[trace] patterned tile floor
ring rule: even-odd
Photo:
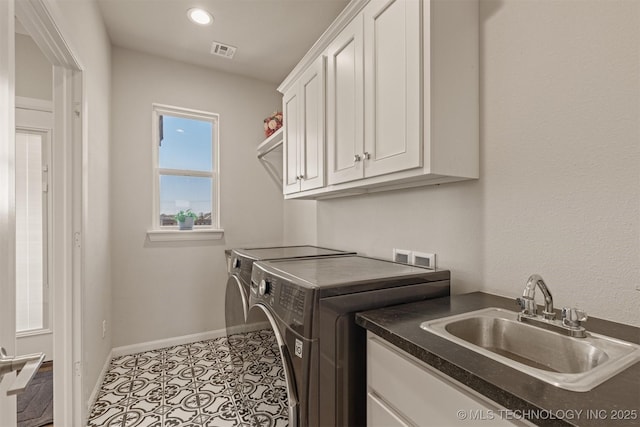
[[[239,346],[244,359],[232,364],[227,337],[220,338],[114,358],[106,375],[90,415],[88,427],[222,427],[230,426],[283,427],[288,426],[287,409],[287,397],[282,366],[273,331],[262,330],[236,335],[230,338]]]

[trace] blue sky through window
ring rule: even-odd
[[[159,151],[159,167],[165,169],[176,169],[206,171],[212,171],[212,122],[163,115],[163,138]]]
[[[208,121],[177,117],[163,114],[163,139],[159,147],[159,168],[164,169],[174,169],[211,172],[213,168],[212,149],[212,123]],[[172,215],[181,210],[191,209],[196,215],[212,213],[212,178],[167,175],[160,174],[160,214]]]

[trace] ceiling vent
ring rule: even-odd
[[[235,47],[217,42],[213,41],[211,49],[211,54],[231,59],[235,55],[236,47]]]

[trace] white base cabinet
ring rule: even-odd
[[[512,422],[499,414],[507,414],[505,409],[455,380],[445,375],[400,349],[368,332],[367,339],[367,425],[371,427],[414,426],[432,426],[436,427],[459,426],[499,426],[532,425],[528,423]]]
[[[352,0],[340,15],[278,88],[285,96],[285,124],[287,105],[291,99],[291,90],[318,58],[326,58],[326,138],[322,141],[326,157],[324,182],[313,189],[296,188],[294,180],[289,179],[291,187],[285,189],[285,198],[319,199],[479,178],[479,13],[478,0]],[[291,118],[299,124],[301,118]],[[291,170],[295,163],[289,160]]]

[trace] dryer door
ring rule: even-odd
[[[226,333],[229,346],[229,351],[232,365],[236,374],[239,375],[242,367],[242,352],[243,346],[241,342],[244,336],[245,328],[245,320],[247,315],[248,305],[248,295],[239,278],[235,275],[230,275],[227,282],[225,298],[225,311]]]
[[[253,305],[249,311],[247,322],[247,326],[251,325],[251,329],[245,333],[243,356],[244,362],[241,375],[242,387],[242,404],[243,408],[240,412],[244,423],[268,427],[278,427],[283,426],[297,427],[299,423],[299,403],[293,367],[287,347],[274,318],[268,308],[259,303]]]

